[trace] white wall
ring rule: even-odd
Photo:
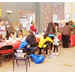
[[[67,22],[71,20],[71,2],[65,2],[64,13],[64,22]],[[65,19],[65,14],[70,14],[70,19]]]
[[[65,2],[65,3],[64,15],[67,13],[71,14],[70,15],[70,19],[65,19],[65,16],[64,18],[64,22],[67,22],[71,20],[74,22],[75,22],[74,13],[75,15],[75,2]]]

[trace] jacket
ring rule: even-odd
[[[66,25],[63,27],[62,33],[63,35],[70,36],[71,34],[71,30],[72,30],[70,26]]]
[[[36,43],[36,38],[34,34],[31,35],[31,34],[27,36],[26,39],[26,40],[29,44]]]
[[[30,26],[30,30],[34,31],[35,33],[36,31],[34,26]]]
[[[38,47],[42,48],[43,44],[47,41],[50,41],[52,44],[53,40],[49,37],[46,37],[45,40],[43,35],[40,39],[40,41]]]

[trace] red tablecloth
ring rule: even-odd
[[[75,35],[71,35],[70,38],[70,42],[71,40],[70,46],[75,46]]]
[[[71,35],[70,38],[70,42],[71,40],[70,45],[71,46],[75,46],[75,35]],[[61,40],[62,40],[62,35],[58,35],[58,39]]]
[[[15,48],[19,48],[19,47],[21,43],[22,42],[17,42],[15,43],[10,43],[7,45],[12,45],[13,47],[13,51]],[[4,50],[0,52],[2,53],[0,54],[9,53],[10,53],[10,50],[6,50],[5,52]],[[0,44],[0,48],[5,45],[5,42],[1,42]]]
[[[62,40],[62,35],[58,35],[58,39],[61,40]]]

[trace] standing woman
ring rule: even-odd
[[[34,21],[32,19],[31,24],[33,25],[30,26],[30,30],[33,30],[31,31],[36,32],[35,25]]]
[[[63,27],[62,34],[62,40],[63,48],[68,48],[69,39],[71,34],[71,29],[72,31],[71,27],[70,27],[68,22],[65,23],[67,24]]]
[[[54,38],[55,33],[55,29],[52,22],[49,22],[48,25],[47,29],[46,30],[46,31],[51,39],[53,40]],[[51,51],[52,49],[53,43],[51,43]]]

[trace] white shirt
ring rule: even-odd
[[[53,45],[59,45],[59,39],[58,38],[54,38]]]
[[[14,37],[10,38],[12,37],[9,37],[9,41],[15,43],[16,41]]]

